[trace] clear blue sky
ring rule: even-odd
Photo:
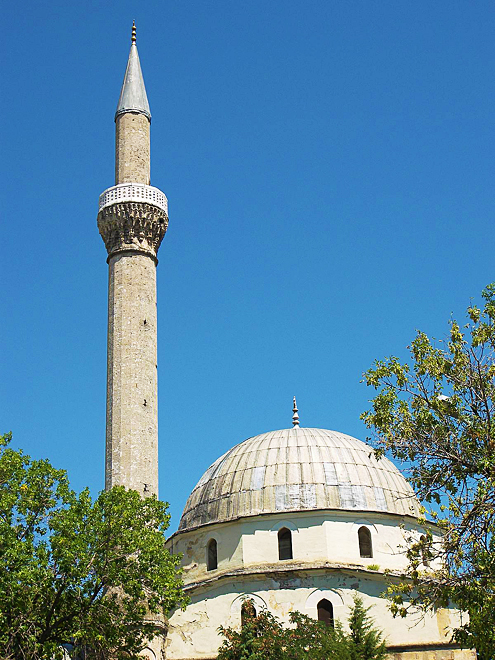
[[[14,431],[14,445],[67,469],[75,489],[89,485],[94,495],[103,487],[105,414],[107,269],[105,248],[96,228],[98,194],[114,183],[114,114],[128,54],[132,19],[137,23],[139,52],[152,113],[152,182],[169,196],[170,226],[159,253],[158,283],[159,335],[160,495],[171,503],[174,530],[187,497],[204,470],[222,453],[250,435],[290,426],[292,395],[297,395],[302,425],[340,430],[364,439],[367,433],[358,418],[371,394],[359,380],[374,359],[391,353],[402,356],[417,327],[443,338],[451,313],[462,319],[466,307],[495,276],[493,243],[495,130],[494,125],[495,6],[493,0],[472,2],[312,0],[212,0],[31,2],[4,4],[2,15],[2,325],[1,429]]]

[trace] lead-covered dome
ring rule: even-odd
[[[179,526],[179,530],[192,529],[205,524],[223,522],[250,516],[288,511],[332,509],[373,511],[418,516],[419,505],[410,486],[395,465],[386,458],[376,459],[372,448],[363,442],[345,434],[331,430],[296,427],[269,432],[248,439],[232,448],[211,465],[201,478],[188,499]]]

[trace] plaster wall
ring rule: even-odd
[[[422,530],[415,522],[389,514],[338,511],[314,512],[295,512],[281,515],[255,516],[236,521],[206,526],[186,532],[176,534],[168,541],[172,551],[183,553],[184,577],[186,584],[208,579],[226,572],[275,564],[282,566],[325,563],[366,567],[378,565],[380,569],[401,570],[406,566],[406,559],[403,551],[408,533],[419,536]],[[278,531],[285,526],[292,531],[293,560],[278,561]],[[373,554],[372,558],[361,558],[357,532],[362,525],[368,528],[372,538]],[[218,551],[218,567],[216,571],[206,571],[206,547],[211,538],[216,538]],[[399,526],[402,521],[404,529]]]
[[[387,608],[387,603],[380,595],[384,589],[385,584],[381,575],[363,575],[360,571],[340,570],[303,570],[291,572],[268,573],[258,576],[241,575],[196,587],[190,591],[191,602],[185,612],[177,611],[170,618],[169,634],[166,643],[166,657],[172,660],[196,660],[216,657],[222,639],[217,630],[220,625],[240,629],[240,612],[243,600],[247,597],[252,598],[257,609],[266,607],[285,624],[289,624],[289,612],[296,610],[317,619],[317,603],[324,597],[333,604],[335,618],[341,620],[345,626],[354,593],[360,593],[366,606],[372,606],[371,613],[378,627],[384,631],[388,645],[401,648],[397,660],[435,658],[435,655],[404,656],[407,647],[416,648],[420,651],[449,644],[451,627],[459,623],[459,614],[453,610],[440,610],[432,615],[394,619]],[[439,655],[438,659],[453,657]]]
[[[192,532],[171,537],[167,542],[167,547],[175,554],[182,553],[182,565],[184,573],[183,577],[186,584],[223,572],[243,567],[243,538],[239,533],[238,526],[228,525],[213,525],[201,528]],[[217,543],[217,549],[218,569],[213,571],[207,571],[207,547],[210,539],[215,539]]]
[[[443,649],[427,649],[423,650],[419,649],[412,651],[391,652],[388,656],[388,660],[476,660],[477,656],[475,650],[461,649],[453,649],[445,648]]]
[[[424,530],[411,518],[375,512],[331,511],[304,511],[251,517],[229,522],[203,526],[187,532],[177,533],[166,542],[172,551],[183,553],[184,582],[191,601],[185,612],[173,612],[167,642],[167,657],[176,660],[196,660],[215,657],[222,640],[217,631],[219,626],[239,628],[242,602],[248,596],[253,599],[257,608],[267,608],[285,624],[289,623],[289,612],[296,610],[317,619],[317,603],[324,598],[332,602],[335,617],[345,623],[356,592],[362,594],[366,606],[373,605],[372,614],[379,628],[385,631],[388,644],[397,648],[397,660],[462,660],[471,656],[461,656],[458,650],[450,649],[451,656],[433,655],[450,640],[449,630],[459,622],[459,613],[454,610],[440,610],[432,616],[393,619],[381,594],[385,588],[383,569],[399,570],[405,567],[406,559],[402,549],[405,545],[407,535],[419,536]],[[291,530],[293,559],[280,561],[278,557],[278,531],[284,527]],[[363,525],[370,530],[374,555],[368,559],[360,556],[358,531]],[[217,541],[218,568],[208,571],[206,562],[208,542],[213,538]],[[416,655],[406,655],[406,647],[415,648]]]

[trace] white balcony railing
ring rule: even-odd
[[[168,216],[168,202],[165,194],[158,189],[154,187],[143,184],[131,183],[122,183],[107,189],[99,196],[99,210],[110,205],[121,202],[146,202],[163,209]]]

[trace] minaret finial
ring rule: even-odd
[[[299,418],[297,405],[296,401],[296,397],[294,395],[293,400],[293,413],[292,422],[294,427],[298,427],[299,425]]]
[[[131,37],[131,43],[134,44],[136,43],[136,27],[134,19],[133,21]]]

